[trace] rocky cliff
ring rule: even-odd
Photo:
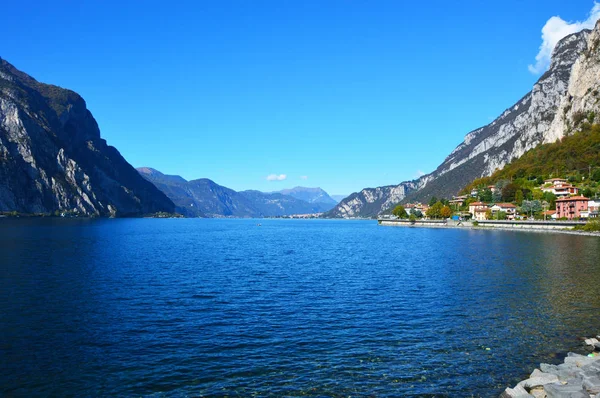
[[[107,145],[100,135],[98,125],[81,97],[72,91],[39,82],[0,58],[0,211],[15,211],[25,213],[51,213],[68,211],[87,216],[136,216],[163,211],[172,212],[175,205],[161,192],[141,177],[114,147]]]
[[[596,123],[600,122],[600,20],[588,36],[586,49],[581,54],[573,66],[566,94],[561,99],[558,111],[549,129],[544,138],[544,142],[553,142],[567,134],[580,129],[582,122]]]
[[[402,183],[396,186],[368,188],[351,195],[325,215],[332,217],[372,217],[388,209],[396,203],[404,201],[426,201],[433,196],[449,198],[474,179],[479,177],[491,175],[495,170],[503,167],[512,160],[521,156],[527,151],[544,142],[551,142],[561,137],[567,129],[557,121],[564,116],[577,111],[582,101],[589,103],[594,92],[590,91],[585,100],[582,91],[587,92],[589,84],[585,83],[572,94],[567,94],[568,88],[575,85],[574,78],[581,82],[583,78],[598,81],[598,71],[592,68],[584,59],[593,59],[593,56],[587,57],[589,39],[598,36],[598,25],[593,32],[586,30],[565,37],[555,47],[549,69],[534,85],[533,89],[496,119],[492,123],[468,133],[461,144],[457,146],[436,170],[416,180]]]

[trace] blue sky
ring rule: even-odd
[[[0,56],[39,80],[72,89],[82,95],[100,125],[102,136],[119,150],[132,165],[153,167],[168,174],[178,174],[188,179],[206,177],[233,189],[277,190],[298,185],[322,187],[332,194],[348,194],[366,187],[395,184],[434,170],[469,131],[486,124],[528,92],[544,67],[535,63],[547,21],[546,42],[564,30],[561,21],[584,21],[595,5],[589,0],[420,2],[392,1],[232,1],[192,2],[54,1],[8,2],[2,6]]]

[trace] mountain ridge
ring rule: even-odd
[[[434,171],[414,180],[401,182],[397,185],[363,189],[342,200],[335,208],[328,212],[323,216],[337,218],[364,217],[373,217],[400,202],[415,201],[428,201],[432,196],[447,197],[457,194],[460,189],[476,178],[488,175],[540,144],[559,137],[560,133],[548,134],[559,108],[567,91],[573,66],[588,46],[588,37],[593,33],[589,30],[584,30],[564,37],[555,47],[549,69],[541,76],[530,91],[489,124],[474,130],[466,134],[462,143],[455,148]]]
[[[178,211],[189,217],[270,217],[285,216],[295,214],[307,214],[320,213],[332,207],[319,202],[310,203],[292,196],[276,192],[267,193],[255,190],[238,191],[222,186],[207,178],[202,178],[188,181],[177,175],[166,175],[155,169],[148,167],[141,167],[137,169],[141,176],[152,183],[175,203]]]
[[[100,129],[82,97],[73,91],[49,84],[42,83],[18,69],[0,57],[0,211],[10,211],[47,214],[62,212],[71,212],[84,216],[139,216],[160,212],[173,212],[175,206],[165,195],[142,178],[114,147],[110,146],[101,138]]]

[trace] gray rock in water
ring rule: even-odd
[[[556,373],[560,381],[567,381],[573,378],[582,378],[582,368],[578,367],[576,363],[564,363],[557,366],[558,372]]]
[[[597,375],[590,377],[584,377],[583,384],[583,386],[589,394],[600,394],[600,377]]]
[[[598,360],[597,358],[593,357],[589,357],[582,355],[573,353],[569,353],[567,357],[565,359],[565,364],[575,365],[579,367],[583,367],[584,366],[592,363]]]
[[[581,369],[585,375],[592,376],[590,375],[600,374],[600,360],[597,360],[593,362],[582,367]]]
[[[540,367],[541,371],[545,373],[557,374],[559,370],[557,366],[558,365],[554,365],[542,363],[541,362]]]
[[[500,395],[500,398],[530,398],[534,396],[530,394],[522,387],[523,386],[517,385],[514,389],[508,388],[506,388],[504,392]]]
[[[548,398],[590,398],[590,396],[584,389],[582,383],[568,384],[563,385],[559,383],[555,383],[553,384],[547,384],[544,386],[544,390],[546,393]]]
[[[546,373],[540,371],[540,370],[536,369],[530,376],[530,378],[522,381],[517,384],[527,389],[531,389],[537,387],[542,386],[546,384],[558,382],[559,380],[556,374]]]

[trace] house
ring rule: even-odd
[[[542,212],[542,216],[543,216],[545,220],[552,220],[556,219],[556,210],[549,210]]]
[[[470,196],[473,197],[477,197],[479,193],[478,189],[472,189],[470,193]]]
[[[588,207],[589,199],[585,197],[581,196],[575,196],[573,197],[566,197],[560,198],[556,200],[556,217],[558,218],[577,219],[582,217],[582,211],[585,215],[588,211]]]
[[[474,202],[470,204],[469,205],[469,211],[472,215],[473,219],[478,220],[478,221],[485,220],[485,215],[488,209],[488,205],[486,203],[480,202]]]
[[[497,214],[497,213],[501,211],[506,213],[506,216],[508,220],[513,220],[515,219],[516,211],[516,207],[514,204],[510,203],[498,203],[491,207],[492,214],[493,216]]]
[[[567,183],[563,184],[548,186],[544,186],[540,188],[544,192],[548,192],[552,193],[558,197],[564,197],[572,195],[577,195],[579,192],[579,188]]]
[[[452,200],[449,200],[449,203],[450,207],[455,208],[457,208],[463,205],[465,200],[467,199],[467,195],[464,195],[460,196],[454,196]]]
[[[553,179],[548,179],[544,181],[544,185],[550,185],[563,184],[567,183],[567,181],[566,179],[558,178],[551,178]]]
[[[546,180],[544,184],[540,189],[544,192],[548,192],[552,193],[558,197],[563,197],[572,195],[576,195],[580,192],[578,188],[570,184],[564,179],[556,178]]]
[[[486,207],[485,209],[481,208],[477,209],[475,209],[473,215],[473,219],[477,221],[483,221],[487,219],[487,214],[488,208]]]
[[[498,189],[494,186],[496,185],[489,185],[487,188],[493,193],[495,193],[497,190]]]
[[[600,209],[600,201],[596,200],[590,200],[588,203],[589,218],[598,218],[599,213]]]

